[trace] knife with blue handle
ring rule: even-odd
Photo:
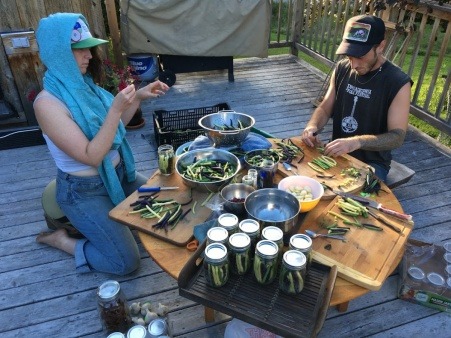
[[[158,192],[164,190],[174,190],[180,188],[178,187],[154,187],[146,186],[142,186],[138,188],[138,192]]]

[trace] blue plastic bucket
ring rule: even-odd
[[[150,54],[132,54],[127,57],[129,65],[134,68],[134,74],[142,81],[152,81],[159,76],[157,56]]]

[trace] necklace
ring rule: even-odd
[[[382,65],[381,65],[378,70],[370,79],[365,82],[363,82],[359,81],[357,77],[358,77],[357,72],[355,72],[355,81],[360,84],[363,85],[367,84],[368,83],[374,79],[382,70]]]

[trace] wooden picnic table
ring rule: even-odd
[[[379,233],[370,230],[360,229],[361,233],[355,232],[355,242],[352,236],[347,243],[322,238],[314,239],[313,256],[316,261],[329,266],[336,265],[338,269],[338,275],[330,302],[330,306],[337,306],[339,311],[346,311],[350,301],[367,293],[371,290],[378,290],[386,279],[398,265],[403,255],[405,244],[413,226],[405,222],[401,222],[390,216],[385,216],[391,220],[397,223],[402,230],[400,234],[388,228]],[[159,238],[149,233],[139,231],[138,234],[144,247],[157,264],[172,277],[177,279],[182,269],[194,253],[187,250],[186,246],[175,245],[163,238]],[[300,224],[299,233],[303,233],[305,229],[320,230],[318,220],[325,215],[327,211],[334,209],[334,202],[339,197],[333,197],[319,202],[319,204],[304,217],[300,217],[302,224]],[[130,209],[130,203],[136,200],[138,196],[136,192],[111,211],[110,217],[125,224],[134,227],[133,218],[126,215]],[[382,184],[383,191],[376,197],[377,201],[390,208],[402,212],[402,208],[395,196],[386,185]],[[160,179],[158,170],[148,181],[148,185],[155,185],[155,180]],[[206,308],[206,321],[214,320],[213,312]],[[346,155],[345,159],[357,165],[364,165],[363,163]],[[305,158],[311,158],[314,150],[306,148],[305,153]],[[288,174],[279,171],[275,178],[277,182]],[[198,220],[196,224],[203,223],[206,219],[203,213],[203,218]],[[332,243],[332,250],[325,245]],[[171,177],[166,183],[170,185]]]

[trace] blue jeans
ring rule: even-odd
[[[75,250],[75,260],[77,273],[89,272],[93,270],[120,275],[125,275],[139,268],[140,258],[138,247],[132,233],[128,227],[109,218],[108,214],[114,206],[109,197],[100,176],[86,177],[80,177],[71,175],[58,170],[56,182],[57,186],[56,198],[59,205],[74,227],[84,235],[84,239],[77,240]],[[147,179],[142,175],[138,173],[135,181],[130,183],[124,177],[123,166],[121,162],[115,169],[127,197],[140,186],[146,183]]]

